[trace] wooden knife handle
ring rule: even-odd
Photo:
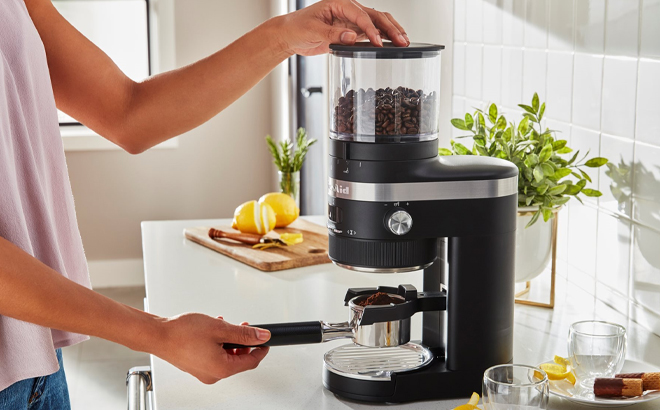
[[[260,243],[262,236],[253,234],[243,233],[239,233],[227,232],[214,228],[210,228],[208,234],[212,239],[221,238],[225,238],[234,240],[243,243],[250,245],[254,245]]]

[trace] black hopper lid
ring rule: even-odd
[[[377,47],[369,42],[358,42],[353,45],[333,44],[329,46],[331,54],[341,57],[354,58],[400,59],[421,58],[436,57],[445,46],[441,45],[422,43],[412,43],[406,47],[400,47],[396,46],[391,42],[383,42],[383,47]]]

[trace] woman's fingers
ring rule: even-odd
[[[402,27],[387,13],[379,12],[374,9],[364,8],[365,11],[376,25],[377,28],[387,36],[396,46],[406,46],[410,43],[404,35],[405,33]]]
[[[382,46],[382,39],[378,31],[371,18],[367,12],[352,1],[348,1],[346,2],[332,2],[331,7],[333,16],[347,20],[358,26],[367,36],[372,43],[378,46]]]
[[[249,370],[255,369],[268,353],[269,349],[268,347],[257,347],[247,354],[235,355],[228,356],[228,370],[232,375]]]
[[[270,333],[268,330],[247,326],[237,326],[224,321],[220,323],[217,334],[218,340],[222,342],[240,344],[249,346],[254,345],[259,345],[264,343],[270,339]]]
[[[235,355],[241,355],[250,353],[251,349],[252,348],[238,348],[236,349],[229,349],[226,351],[230,354]],[[239,324],[242,326],[246,326],[250,324],[247,322],[243,322]]]

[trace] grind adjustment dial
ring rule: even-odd
[[[396,235],[404,235],[408,233],[412,228],[413,220],[410,214],[404,210],[399,209],[392,212],[387,219],[387,226],[390,230],[390,231]]]

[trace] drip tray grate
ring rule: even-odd
[[[378,381],[390,381],[392,373],[399,373],[418,369],[430,363],[433,357],[432,353],[426,348],[414,343],[410,343],[400,346],[383,348],[365,347],[351,344],[338,347],[327,352],[324,356],[324,367],[332,372],[342,376],[358,379]]]

